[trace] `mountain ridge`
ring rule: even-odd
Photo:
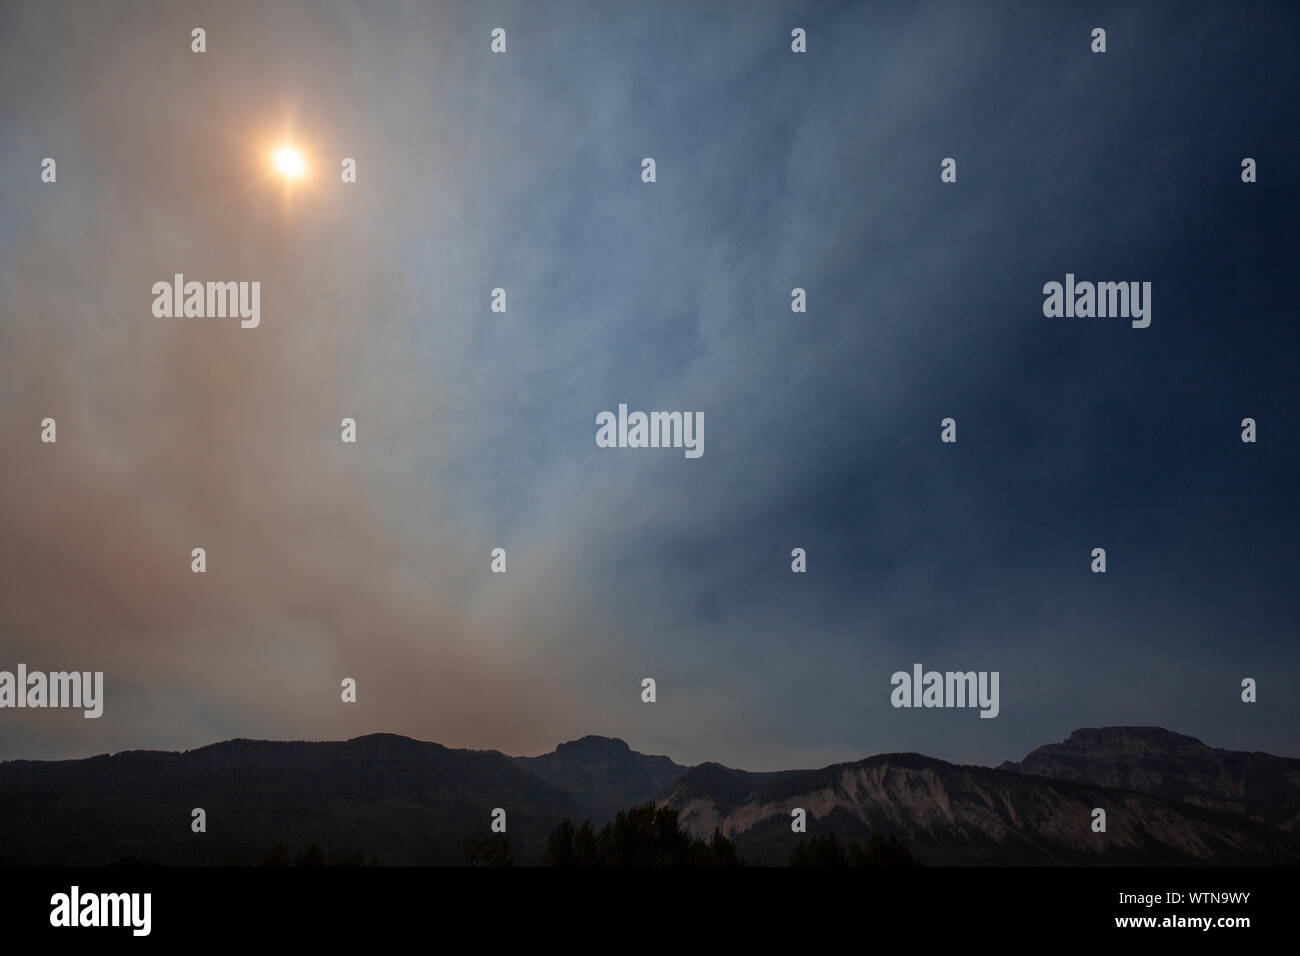
[[[591,735],[560,743],[552,752],[519,758],[493,750],[456,749],[398,734],[374,733],[339,741],[226,740],[185,751],[129,750],[66,761],[0,761],[0,864],[102,864],[129,857],[171,864],[257,863],[278,843],[320,845],[331,859],[376,855],[385,864],[451,865],[461,860],[464,840],[485,836],[493,810],[506,809],[511,850],[521,865],[542,862],[549,833],[563,818],[599,824],[631,806],[653,802],[677,810],[682,828],[703,839],[719,828],[752,860],[783,864],[792,846],[791,809],[807,810],[808,833],[833,832],[846,839],[895,834],[930,864],[1294,864],[1299,862],[1300,760],[1207,747],[1197,739],[1156,727],[1084,728],[998,767],[956,764],[912,752],[885,753],[814,769],[754,772],[708,762],[686,767],[666,756],[641,754],[620,738]],[[193,835],[188,824],[195,806],[207,812],[208,833]],[[1107,833],[1091,831],[1093,809],[1107,811]]]
[[[1300,833],[1300,760],[1254,751],[1235,751],[1211,747],[1196,738],[1159,727],[1104,727],[1076,729],[1063,741],[1038,747],[1020,761],[1005,761],[999,769],[1063,780],[1086,781],[1122,789],[1129,789],[1195,805],[1238,813]]]
[[[930,864],[1037,865],[1067,863],[1077,865],[1295,864],[1300,861],[1300,842],[1294,835],[1240,815],[1168,800],[1145,793],[973,765],[959,765],[917,754],[883,754],[761,781],[742,771],[690,770],[659,801],[677,810],[684,830],[699,838],[719,828],[742,853],[766,862],[779,863],[788,851],[792,810],[805,810],[808,832],[833,832],[842,838],[864,839],[873,832],[901,837],[922,861]],[[1107,832],[1092,831],[1093,811],[1098,807],[1107,812]]]

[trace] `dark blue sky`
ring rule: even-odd
[[[635,749],[758,769],[816,765],[894,749],[995,764],[1087,725],[1159,724],[1221,746],[1298,756],[1296,294],[1300,10],[1289,4],[281,3],[8,5],[0,16],[0,442],[0,668],[104,669],[106,715],[0,712],[0,758],[66,756],[139,747],[185,748],[232,736],[330,738],[380,731],[526,754],[590,732],[624,737]],[[262,327],[152,317],[149,287],[179,271],[191,278],[262,282]],[[1002,713],[891,709],[889,675],[917,661],[939,670],[999,670]],[[705,455],[596,448],[595,415],[619,405],[704,412]],[[1042,285],[1077,279],[1152,282],[1152,321],[1044,317]],[[265,173],[265,149],[287,135],[304,145],[314,176],[288,200]],[[58,446],[38,443],[43,416],[59,419]],[[209,548],[209,573],[188,572],[193,546]],[[358,704],[338,702],[341,677],[358,678]],[[342,416],[358,419],[357,446],[338,442]],[[358,183],[338,183],[340,157],[357,158]],[[487,570],[493,546],[509,551],[505,577]],[[208,53],[189,52],[194,25],[208,28]],[[1259,680],[1258,704],[1238,700],[1244,676]],[[957,419],[958,444],[940,444],[939,421]],[[39,182],[42,157],[58,159],[58,183]],[[808,574],[789,572],[794,546],[808,549]],[[505,56],[487,50],[495,26],[509,31]],[[808,30],[808,54],[789,52],[793,27]],[[638,699],[643,676],[659,681],[656,705]],[[1107,549],[1108,573],[1089,573],[1092,548]],[[487,310],[496,286],[508,289],[508,313]],[[808,313],[789,311],[793,287],[807,289]],[[942,158],[957,159],[957,183],[940,183]],[[1256,445],[1238,439],[1246,416],[1259,422]],[[1258,160],[1258,183],[1240,182],[1245,156]],[[1107,29],[1107,53],[1089,52],[1095,26]],[[644,156],[656,158],[657,183],[639,181]]]

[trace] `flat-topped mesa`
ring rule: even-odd
[[[620,755],[630,753],[632,748],[620,738],[611,738],[598,735],[587,735],[581,738],[560,743],[556,747],[553,753],[558,755],[581,754],[607,754]]]
[[[1157,726],[1107,726],[1095,728],[1080,728],[1071,732],[1065,742],[1086,742],[1099,741],[1104,742],[1139,739],[1201,743],[1198,739]]]

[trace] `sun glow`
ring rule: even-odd
[[[297,150],[288,146],[284,146],[275,150],[272,157],[273,163],[277,171],[287,180],[292,180],[300,178],[305,174],[306,164],[303,155]]]

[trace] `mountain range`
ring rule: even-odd
[[[683,830],[705,839],[720,828],[748,861],[782,865],[799,835],[791,832],[791,810],[804,808],[809,832],[863,840],[872,833],[898,836],[928,865],[1235,865],[1300,863],[1300,760],[1210,748],[1196,739],[1155,727],[1083,729],[998,768],[960,765],[917,754],[883,754],[818,769],[754,773],[708,763],[692,767],[634,751],[622,740],[592,736],[561,744],[551,753],[528,757],[459,749],[385,733],[332,742],[227,741],[185,752],[135,751],[64,761],[17,760],[0,763],[0,865],[102,865],[125,861],[179,865],[254,864],[316,846],[327,861],[367,861],[390,865],[453,865],[461,861],[466,839],[487,834],[494,809],[505,809],[511,850],[517,865],[543,862],[548,834],[562,818],[601,824],[629,806],[654,802],[677,809]],[[194,808],[204,809],[207,832],[191,831]],[[1094,810],[1106,811],[1106,832],[1093,831]]]

